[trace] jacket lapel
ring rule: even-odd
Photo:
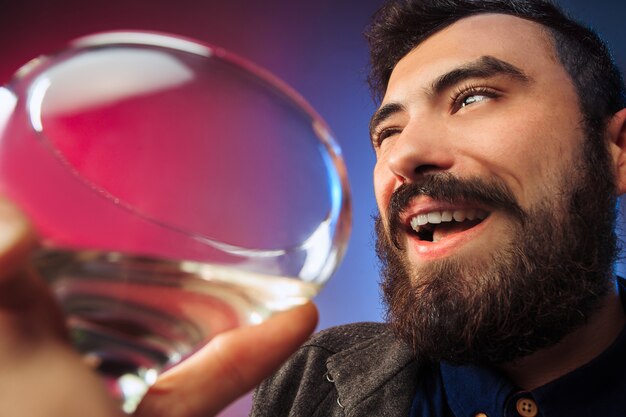
[[[374,337],[353,346],[330,357],[326,363],[329,378],[335,382],[339,400],[347,416],[408,416],[417,381],[417,376],[419,368],[418,363],[406,345],[396,339],[391,331],[387,329]]]

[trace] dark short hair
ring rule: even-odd
[[[380,101],[386,89],[392,70],[400,59],[431,35],[465,17],[486,13],[498,13],[516,16],[544,25],[552,37],[558,58],[570,76],[578,95],[580,107],[587,130],[598,132],[603,129],[608,119],[615,113],[626,106],[626,94],[623,79],[607,47],[595,32],[571,19],[557,6],[549,0],[388,0],[375,15],[366,35],[370,46],[370,65],[369,84],[375,99]]]

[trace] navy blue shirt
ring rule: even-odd
[[[508,381],[506,377],[496,370],[477,366],[455,366],[445,363],[431,365],[417,390],[411,409],[411,417],[601,417],[626,417],[626,328],[621,333],[608,349],[589,363],[543,386],[531,391],[522,391]],[[620,294],[622,305],[626,307],[626,292],[621,281]]]

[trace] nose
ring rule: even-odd
[[[450,144],[446,139],[445,132],[434,125],[426,127],[415,125],[406,125],[401,134],[395,140],[387,154],[387,165],[400,182],[413,182],[426,175],[450,170],[455,162]]]

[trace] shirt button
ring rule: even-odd
[[[516,407],[518,413],[523,417],[533,417],[537,416],[538,412],[538,408],[536,404],[532,399],[525,398],[521,398],[517,400]]]

